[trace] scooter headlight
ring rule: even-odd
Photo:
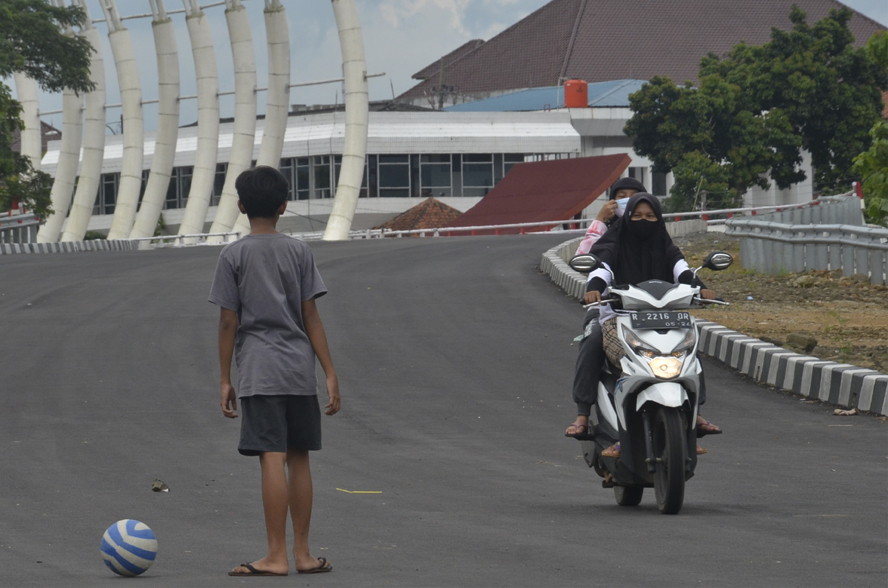
[[[624,325],[622,325],[623,338],[633,351],[638,354],[649,359],[656,357],[660,355],[659,351],[651,348]]]
[[[623,338],[635,353],[648,359],[649,368],[656,377],[663,379],[673,379],[680,375],[686,354],[692,348],[696,341],[696,336],[692,330],[670,355],[663,355],[658,351],[650,347],[623,324],[622,328]],[[690,337],[690,346],[687,344]]]
[[[681,372],[683,361],[675,357],[664,357],[660,356],[653,359],[649,362],[649,366],[656,377],[664,379],[671,379],[677,377]]]
[[[696,344],[697,335],[696,333],[696,329],[692,328],[687,333],[683,340],[673,349],[671,356],[678,358],[682,358],[693,350]]]

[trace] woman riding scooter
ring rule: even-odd
[[[579,344],[579,354],[577,359],[573,389],[573,398],[577,406],[577,419],[565,430],[565,436],[583,439],[588,435],[588,421],[592,406],[595,402],[600,373],[605,357],[598,308],[592,308],[587,313],[584,320],[584,335]],[[634,194],[645,191],[643,184],[633,178],[621,178],[610,187],[609,200],[602,208],[577,250],[577,254],[587,253],[603,235],[609,226],[615,223],[621,215],[620,211]],[[697,421],[698,437],[708,434],[719,434],[723,431],[698,414]],[[594,301],[588,292],[584,301],[588,304]],[[700,397],[701,405],[705,400],[705,384]]]
[[[658,198],[644,192],[633,195],[628,201],[625,214],[589,251],[599,259],[603,267],[589,274],[585,299],[586,303],[599,302],[604,292],[613,284],[637,284],[649,280],[693,284],[696,278],[678,247],[674,245],[666,229]],[[611,362],[618,366],[623,351],[615,332],[615,311],[608,305],[601,307],[600,319],[605,351]],[[618,457],[620,453],[619,444],[603,450],[602,455],[608,457]],[[715,299],[715,292],[704,288],[699,292],[703,299]],[[701,454],[707,451],[698,446],[697,453]]]

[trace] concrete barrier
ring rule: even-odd
[[[93,251],[112,251],[135,250],[139,249],[138,241],[120,240],[91,240],[87,241],[40,243],[0,243],[0,255],[66,253]]]

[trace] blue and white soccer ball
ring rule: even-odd
[[[130,577],[139,575],[146,571],[154,562],[157,551],[157,540],[152,530],[145,524],[136,520],[124,519],[110,526],[104,534],[101,544],[101,551],[105,564],[114,572],[120,575]]]

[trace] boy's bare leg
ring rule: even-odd
[[[289,506],[286,468],[287,454],[280,452],[267,452],[260,455],[260,461],[262,472],[262,493],[268,544],[268,551],[266,556],[251,563],[257,570],[285,574],[289,573],[289,565],[286,541],[286,529],[287,511]],[[247,572],[246,568],[239,566],[234,571]]]
[[[322,563],[310,554],[308,538],[309,534],[313,499],[313,490],[310,467],[309,452],[300,450],[289,450],[287,454],[287,462],[289,473],[289,503],[294,533],[294,543],[293,552],[295,559],[296,570],[306,570],[319,567]]]

